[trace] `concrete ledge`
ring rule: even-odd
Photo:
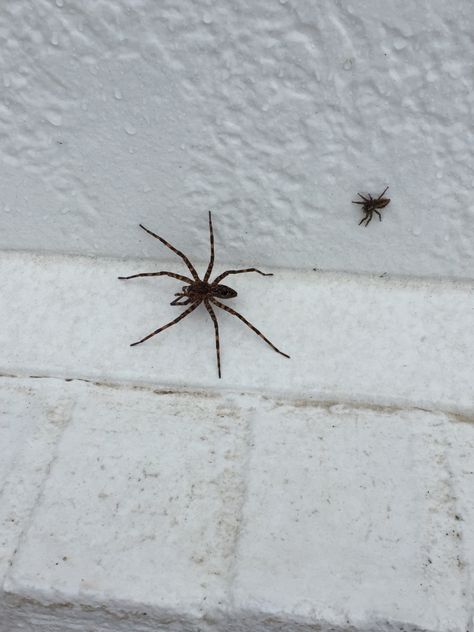
[[[134,349],[128,345],[177,316],[179,310],[168,305],[181,283],[169,278],[117,281],[117,275],[164,269],[159,263],[42,256],[5,252],[0,258],[3,274],[1,321],[9,324],[0,329],[0,371],[7,374],[54,376],[138,384],[193,388],[239,389],[339,402],[421,407],[474,414],[474,294],[471,284],[423,282],[304,273],[281,272],[267,278],[252,274],[236,276],[232,281],[240,296],[228,302],[264,332],[276,345],[291,355],[291,361],[277,354],[241,322],[220,310],[219,315],[224,379],[217,379],[213,325],[203,306],[182,322]]]
[[[2,471],[1,531],[2,591],[0,599],[0,632],[19,630],[240,630],[403,630],[460,631],[471,630],[473,606],[474,530],[474,425],[446,415],[413,410],[391,410],[296,404],[256,395],[191,393],[156,393],[149,389],[97,386],[72,380],[2,378],[1,383],[4,443],[12,457]],[[19,419],[23,440],[17,440]]]

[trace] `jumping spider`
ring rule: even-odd
[[[264,273],[255,268],[228,270],[218,275],[213,281],[209,282],[214,262],[214,239],[211,214],[209,210],[209,222],[211,254],[209,263],[203,279],[201,280],[195,268],[184,254],[161,237],[140,224],[141,228],[154,237],[179,256],[185,263],[191,274],[192,278],[171,272],[165,271],[135,274],[127,277],[117,277],[122,280],[140,277],[159,276],[169,276],[186,283],[181,292],[175,293],[176,298],[169,305],[180,306],[191,305],[172,321],[152,332],[140,340],[130,345],[135,346],[142,343],[166,329],[177,323],[196,309],[202,302],[214,323],[218,373],[220,379],[221,377],[219,329],[216,316],[212,306],[216,306],[237,317],[258,335],[275,351],[287,358],[291,357],[277,348],[254,326],[236,311],[216,299],[229,299],[237,296],[237,292],[231,288],[220,283],[227,275],[254,272],[266,276],[272,276],[271,273]]]
[[[359,223],[359,225],[363,223],[366,220],[365,226],[367,227],[373,217],[374,211],[379,217],[380,222],[382,220],[381,215],[377,209],[382,209],[388,205],[391,199],[387,198],[383,198],[383,196],[389,187],[387,186],[385,190],[376,198],[374,198],[368,193],[368,198],[358,193],[358,195],[362,198],[363,202],[359,201],[352,201],[352,203],[362,205],[362,209],[365,215],[364,216]]]

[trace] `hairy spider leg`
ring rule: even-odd
[[[380,195],[377,199],[378,199],[382,198],[386,191],[387,191],[389,187],[388,185],[385,189]]]
[[[199,300],[191,305],[188,309],[181,313],[177,318],[156,330],[151,333],[142,339],[136,342],[131,344],[130,346],[135,346],[142,343],[166,329],[177,323],[188,315],[197,308],[201,301]]]
[[[149,234],[157,239],[176,254],[181,257],[191,273],[195,281],[200,281],[199,277],[196,270],[184,253],[183,253],[177,249],[164,239],[147,228],[141,224],[139,226]]]
[[[193,280],[185,276],[170,272],[166,271],[159,271],[161,272],[147,273],[141,273],[123,277],[123,275],[117,278],[122,280],[131,279],[139,277],[159,276],[163,276],[163,275],[171,277],[185,282],[191,284],[193,283]]]
[[[214,239],[212,223],[211,215],[211,211],[209,211],[209,219],[210,241],[210,245],[211,251],[210,260],[203,281],[207,283],[212,271],[213,266],[214,262]]]
[[[218,326],[218,322],[215,314],[208,300],[204,300],[204,304],[213,322],[215,331],[215,336],[216,350],[218,370],[218,375],[220,379],[221,377],[220,351],[219,331]]]
[[[239,313],[231,308],[221,303],[213,297],[209,299],[213,304],[217,306],[240,319],[243,322],[259,336],[271,347],[277,352],[285,357],[290,358],[290,356],[281,351],[270,342],[259,330],[248,321]]]
[[[183,293],[175,293],[175,294],[178,298],[174,299],[170,304],[170,305],[175,306],[182,306],[190,304],[192,302],[194,302],[187,294]],[[184,297],[188,298],[186,299],[188,300],[182,301],[180,299]]]
[[[374,212],[379,216],[379,221],[382,221],[381,215],[379,211],[375,209],[374,208]]]
[[[273,274],[271,273],[264,273],[259,270],[255,268],[247,268],[249,269],[229,270],[222,273],[214,279],[212,285],[216,285],[217,284],[224,278],[228,275],[233,274],[237,274],[251,272],[256,272],[264,276],[273,276]]]

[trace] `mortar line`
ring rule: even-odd
[[[453,422],[474,423],[474,409],[454,409],[442,404],[435,406],[414,403],[405,405],[392,403],[383,400],[379,403],[363,401],[338,395],[338,399],[321,397],[317,395],[308,395],[303,392],[299,392],[265,389],[253,389],[248,387],[236,388],[222,388],[199,386],[174,386],[170,385],[156,386],[140,382],[105,380],[74,376],[68,377],[52,374],[30,374],[26,373],[14,374],[0,371],[0,378],[15,379],[44,379],[59,380],[67,382],[82,382],[104,388],[138,390],[159,395],[179,394],[193,396],[218,397],[224,395],[246,395],[274,401],[279,405],[291,405],[297,407],[331,408],[337,406],[344,406],[359,410],[367,410],[384,413],[412,412],[417,411],[432,414],[444,414]]]

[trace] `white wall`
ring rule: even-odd
[[[1,200],[0,248],[106,255],[174,257],[136,228],[141,221],[183,248],[195,261],[207,258],[207,209],[215,210],[219,261],[272,266],[473,278],[474,208],[472,197],[474,136],[472,126],[474,36],[472,27],[473,5],[469,0],[418,2],[347,2],[296,0],[232,0],[214,1],[11,0],[3,3],[0,15],[0,63],[3,81],[0,104]],[[385,209],[383,222],[359,228],[360,210],[350,203],[358,191],[380,193],[388,183],[392,203]]]
[[[451,282],[452,278],[472,279],[474,243],[472,190],[474,9],[471,2],[253,0],[3,0],[0,12],[0,153],[0,251],[1,289],[0,319],[0,632],[69,632],[73,630],[233,632],[407,630],[473,632],[474,574],[474,346],[472,282]],[[218,378],[213,324],[204,308],[136,348],[128,346],[176,317],[181,310],[169,304],[181,283],[169,278],[118,281],[116,277],[161,266],[180,272],[183,263],[137,227],[141,221],[202,262],[208,257],[207,209],[215,210],[218,270],[227,263],[289,268],[267,278],[250,274],[231,278],[239,296],[230,303],[292,359],[281,357],[236,318],[219,310],[222,379]],[[358,191],[379,194],[388,183],[392,203],[366,228],[358,225],[361,210],[350,203]],[[328,270],[377,273],[378,277],[324,273]],[[397,279],[396,274],[445,278]]]

